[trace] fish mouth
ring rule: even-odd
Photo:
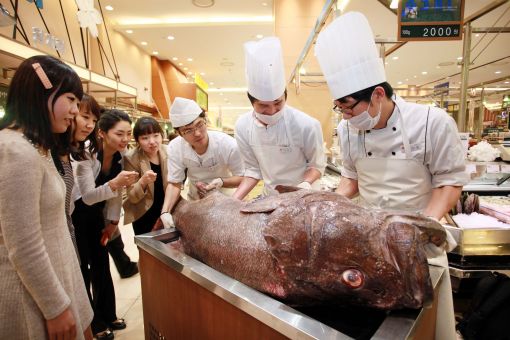
[[[420,232],[416,227],[405,223],[397,222],[388,224],[386,240],[388,248],[393,264],[399,275],[400,280],[399,284],[401,289],[399,302],[403,307],[410,308],[418,308],[432,304],[433,299],[433,292],[426,255],[422,243]]]

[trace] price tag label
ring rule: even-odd
[[[489,164],[491,165],[487,165],[486,172],[489,173],[500,173],[500,165],[498,164]]]
[[[476,173],[476,165],[474,164],[466,164],[466,171],[468,174],[475,173]]]
[[[510,165],[506,164],[502,164],[501,167],[501,172],[504,173],[510,173]]]

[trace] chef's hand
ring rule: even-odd
[[[206,186],[207,188],[207,183],[201,182],[200,181],[195,183],[199,197],[199,198],[203,198],[207,192]]]
[[[138,172],[134,171],[130,171],[122,170],[112,181],[111,179],[108,183],[113,192],[124,187],[126,187],[130,186],[134,183],[135,183],[139,176]]]
[[[218,189],[222,187],[224,183],[222,179],[220,178],[215,178],[217,179],[213,179],[208,185],[206,185],[205,189],[208,191],[215,190],[213,189]]]
[[[76,339],[77,333],[76,326],[76,322],[70,307],[69,307],[56,317],[50,320],[46,320],[47,331],[49,340],[55,340],[59,339],[72,340]]]
[[[311,184],[309,182],[305,181],[302,182],[298,185],[296,186],[299,188],[310,190],[312,189]]]
[[[169,212],[165,212],[161,214],[160,219],[161,220],[164,227],[166,228],[170,228],[175,226],[174,223],[172,216]]]
[[[140,183],[144,188],[150,184],[155,182],[157,178],[157,174],[153,171],[151,170],[147,170],[139,180]]]

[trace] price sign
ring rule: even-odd
[[[404,0],[399,2],[398,16],[399,18],[398,24],[399,40],[405,41],[418,40],[462,40],[462,34],[464,3],[464,0]]]

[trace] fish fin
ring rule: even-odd
[[[281,185],[277,185],[275,188],[275,190],[279,192],[280,194],[283,193],[292,192],[300,190],[302,190],[301,188],[294,186]]]

